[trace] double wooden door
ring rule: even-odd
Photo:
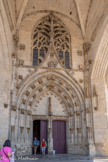
[[[66,123],[65,121],[55,120],[57,121],[53,121],[52,125],[53,141],[53,149],[56,150],[56,154],[62,154],[66,153]],[[48,121],[46,120],[38,120],[34,122],[34,137],[37,137],[40,141],[41,143],[42,139],[45,139],[47,142],[48,145]],[[39,147],[38,149],[38,153],[40,152],[41,154],[41,150]],[[46,154],[48,151],[48,147],[47,145]]]

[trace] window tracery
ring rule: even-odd
[[[37,66],[40,65],[47,56],[48,54],[49,47],[53,46],[56,52],[56,56],[59,62],[63,67],[67,68],[71,68],[71,44],[70,46],[71,40],[70,35],[65,26],[58,18],[53,15],[49,15],[49,16],[44,17],[44,19],[38,24],[33,33],[33,65]]]

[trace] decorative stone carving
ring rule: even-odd
[[[92,64],[92,60],[88,60],[88,63],[91,64]]]
[[[82,83],[84,82],[83,79],[80,79],[79,82]]]
[[[76,98],[76,95],[74,94],[72,94],[72,98]]]
[[[25,112],[25,110],[21,108],[21,114],[24,114]]]
[[[14,53],[12,53],[12,57],[15,58],[16,58],[16,54]]]
[[[27,130],[28,135],[30,131],[30,128],[26,128]]]
[[[77,128],[78,133],[81,133],[81,128]]]
[[[28,91],[26,91],[25,95],[26,93],[26,96],[29,96],[30,92]]]
[[[63,82],[61,81],[58,82],[60,83],[58,84],[63,85]]]
[[[76,110],[76,115],[80,115],[81,113],[79,109],[77,112]]]
[[[83,70],[83,64],[80,64],[79,66],[78,64],[79,70]]]
[[[70,109],[72,106],[72,104],[70,103],[68,105]]]
[[[29,106],[32,106],[32,101],[30,101],[29,104]]]
[[[24,129],[24,127],[20,127],[20,129],[21,135],[23,133]]]
[[[34,83],[32,86],[31,84],[31,88],[34,89],[35,87]]]
[[[36,94],[35,93],[32,97],[35,99],[36,98]]]
[[[73,110],[72,112],[69,112],[70,117],[71,116],[75,115],[74,114]]]
[[[51,76],[47,76],[47,80],[51,80]]]
[[[23,103],[25,106],[26,100],[24,98],[22,101],[22,105]]]
[[[54,69],[57,65],[57,62],[53,60],[52,59],[49,63],[48,61],[48,65],[47,63],[48,67],[53,67]]]
[[[38,79],[39,84],[42,84],[43,83],[42,79]]]
[[[32,113],[31,109],[30,111],[29,109],[27,112],[28,115],[31,115]]]
[[[22,81],[23,77],[22,75],[21,75],[19,75],[19,79],[21,79]]]
[[[14,33],[13,36],[14,45],[17,49],[18,48],[18,44],[19,40],[18,32],[16,31],[15,35]]]
[[[62,93],[62,90],[60,89],[57,90],[59,91],[57,92]]]
[[[97,111],[98,109],[98,107],[94,107],[94,110]]]
[[[86,113],[90,113],[90,108],[86,108]]]
[[[38,58],[38,64],[41,64],[46,57],[45,56],[47,55],[47,51],[49,51],[51,61],[48,63],[48,67],[56,67],[57,63],[51,58],[54,58],[54,55],[56,55],[59,63],[64,67],[69,68],[70,68],[71,64],[71,49],[70,35],[69,33],[62,22],[56,16],[49,14],[51,15],[46,16],[41,22],[41,23],[37,25],[38,26],[34,29],[33,36],[33,49],[38,49],[39,53]],[[70,61],[67,60],[69,60],[70,58]]]
[[[98,98],[95,85],[93,87],[93,106],[95,111],[99,110],[98,109]]]
[[[67,100],[69,98],[66,96],[64,96],[64,99]]]
[[[70,87],[66,87],[66,90],[69,91],[72,89]]]
[[[79,102],[75,102],[75,106],[78,107],[76,106],[80,106]]]
[[[17,83],[16,87],[17,91],[19,89],[19,85]]]
[[[21,50],[25,50],[25,44],[19,44],[19,49]]]
[[[49,88],[50,91],[53,87],[54,89],[54,86],[50,84],[47,84],[46,87]]]
[[[91,46],[92,45],[88,42],[86,42],[83,44],[83,48],[86,53],[90,50]]]
[[[42,92],[43,89],[40,87],[37,89],[39,92]]]
[[[17,107],[16,106],[12,106],[12,110],[15,111],[16,111]]]
[[[74,133],[74,128],[70,128],[71,133]]]
[[[19,65],[24,65],[24,60],[20,59],[19,61]]]
[[[51,80],[55,81],[56,77],[55,76],[51,76]]]
[[[8,106],[8,104],[6,103],[4,103],[4,108],[7,108]]]

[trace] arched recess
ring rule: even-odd
[[[96,150],[96,154],[99,155],[101,151],[102,155],[108,155],[107,149],[108,139],[107,133],[108,135],[108,128],[107,130],[108,125],[107,120],[108,122],[107,111],[106,94],[105,76],[108,65],[108,17],[107,17],[102,26],[95,40],[92,45],[91,49],[89,52],[89,58],[93,60],[93,63],[90,70],[91,74],[91,86],[93,94],[93,112],[94,130],[95,144]],[[94,102],[96,99],[96,103]],[[104,134],[101,132],[105,132]],[[95,89],[93,88],[94,86],[95,88]],[[102,147],[100,146],[101,144],[102,146]],[[101,133],[98,133],[99,132]]]
[[[17,109],[16,114],[17,118],[16,119],[16,125],[17,132],[21,131],[20,130],[21,125],[21,112],[25,112],[25,122],[24,129],[29,126],[27,123],[28,118],[27,120],[28,113],[31,120],[33,114],[34,115],[38,115],[34,109],[34,105],[38,105],[38,104],[41,100],[48,92],[56,97],[57,97],[58,101],[61,105],[64,111],[63,115],[72,118],[72,123],[70,123],[68,132],[69,131],[74,131],[74,136],[75,140],[73,144],[74,146],[76,142],[76,146],[88,144],[87,143],[87,133],[86,122],[85,117],[86,119],[85,112],[84,99],[84,95],[81,88],[72,78],[64,76],[62,73],[53,71],[52,72],[48,71],[46,72],[42,72],[37,74],[36,72],[29,76],[20,86],[20,88],[16,100]],[[17,138],[17,139],[20,138],[18,137],[20,133],[19,132]],[[25,137],[26,139],[26,135],[25,133]]]

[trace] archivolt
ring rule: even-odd
[[[104,23],[101,30],[105,29],[104,30],[104,31],[102,35],[101,41],[99,43],[95,59],[93,66],[92,72],[91,75],[92,80],[94,78],[103,78],[105,77],[105,73],[108,65],[108,16]],[[99,39],[99,37],[96,38]],[[101,34],[101,31],[100,32]]]
[[[21,102],[21,100],[26,91],[31,91],[32,84],[33,85],[35,85],[35,87],[42,87],[43,84],[41,82],[42,79],[42,82],[46,83],[46,87],[48,83],[49,85],[53,86],[53,84],[57,84],[59,88],[63,88],[63,92],[64,90],[68,93],[66,94],[70,94],[70,96],[78,96],[79,100],[82,106],[84,103],[84,96],[82,91],[81,90],[81,89],[77,83],[73,80],[72,80],[60,73],[54,72],[54,71],[52,72],[45,72],[37,74],[36,72],[32,74],[32,75],[25,79],[25,80],[20,86],[20,88],[18,94],[17,103],[17,107],[19,107],[19,105]],[[49,81],[48,79],[49,77]],[[39,83],[40,81],[40,85]]]

